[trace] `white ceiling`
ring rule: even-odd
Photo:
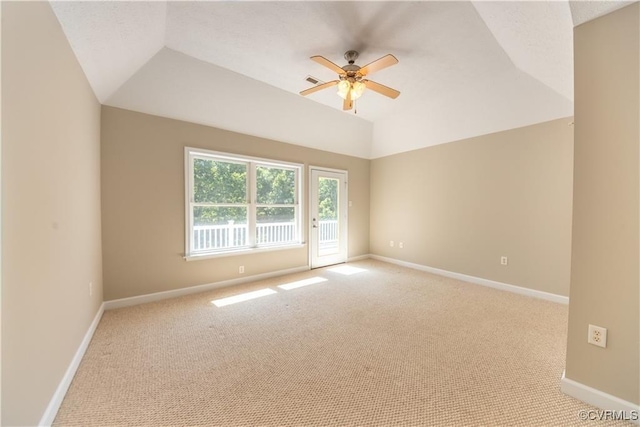
[[[52,6],[98,99],[104,104],[209,125],[263,137],[368,158],[377,157],[573,115],[573,72],[572,42],[573,27],[629,3],[617,1],[441,2],[380,2],[370,1],[348,2],[202,2],[182,1],[178,2],[52,2]],[[328,82],[337,77],[329,70],[307,59],[313,55],[322,55],[344,66],[343,52],[354,48],[362,54],[356,64],[363,65],[391,52],[400,60],[399,64],[371,75],[371,79],[403,92],[395,101],[368,90],[357,103],[357,114],[341,111],[342,104],[332,88],[302,98],[297,93],[311,85],[304,80],[308,74]]]
[[[364,157],[363,153],[369,153],[372,136],[372,123],[354,117],[288,92],[170,49],[164,48],[146,64],[114,94],[109,99],[108,104],[146,113],[198,123],[252,135],[344,154]]]

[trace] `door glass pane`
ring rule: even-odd
[[[257,217],[256,240],[258,245],[280,244],[297,241],[297,225],[295,217],[295,207],[258,207],[256,210]]]
[[[205,251],[215,249],[228,249],[245,246],[247,245],[248,230],[247,227],[247,207],[223,207],[197,206],[193,208],[193,251]]]
[[[339,198],[339,180],[334,178],[319,177],[318,182],[318,247],[320,256],[337,253],[339,250],[338,238],[339,234],[338,220],[339,210],[338,202]]]

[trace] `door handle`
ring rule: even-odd
[[[314,228],[318,228],[316,221],[316,218],[312,218],[313,223],[312,227]]]

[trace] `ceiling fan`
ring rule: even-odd
[[[353,102],[361,96],[365,89],[369,89],[391,98],[394,99],[401,95],[399,91],[367,79],[365,77],[374,72],[388,67],[397,64],[398,60],[392,55],[388,54],[362,67],[354,64],[359,55],[358,51],[350,50],[344,54],[344,58],[348,61],[347,65],[340,67],[331,61],[321,56],[312,56],[310,59],[330,69],[338,74],[339,79],[320,84],[300,92],[301,96],[305,96],[320,90],[338,85],[338,95],[344,99],[343,106],[343,110],[349,110],[353,108]]]

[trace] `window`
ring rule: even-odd
[[[186,257],[254,250],[259,248],[272,249],[301,243],[301,217],[300,206],[302,165],[278,162],[269,160],[236,156],[197,149],[185,148],[186,164],[187,224]]]

